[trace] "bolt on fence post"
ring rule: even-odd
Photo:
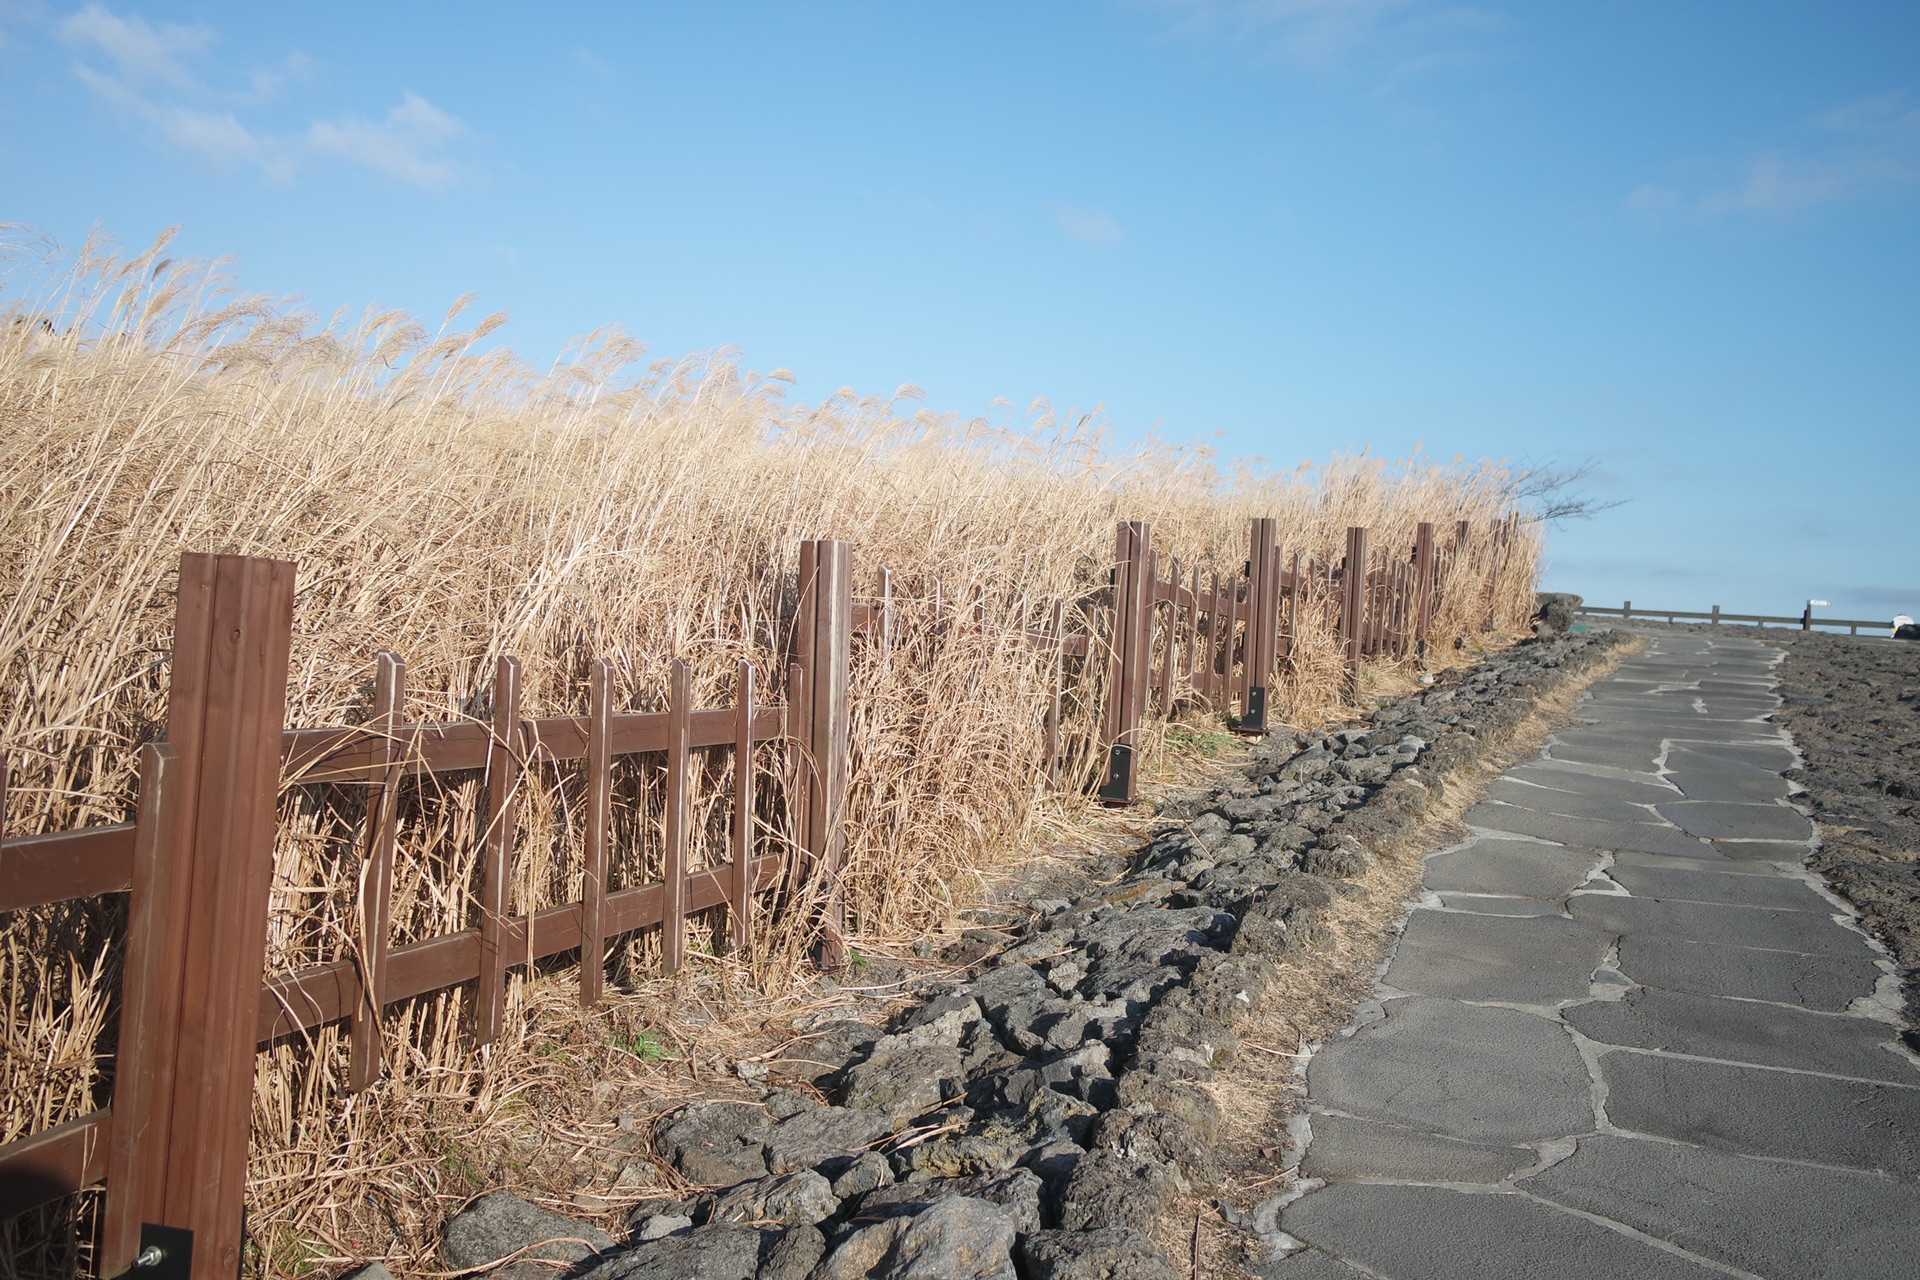
[[[257,1021],[266,948],[296,570],[289,562],[241,556],[186,554],[181,559],[166,744],[143,749],[144,785],[129,913],[128,946],[101,1261],[103,1275],[128,1269],[137,1255],[142,1222],[193,1232],[192,1280],[225,1280],[239,1272]]]

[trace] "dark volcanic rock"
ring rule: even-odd
[[[443,1260],[455,1271],[485,1266],[525,1250],[522,1258],[578,1262],[611,1248],[614,1242],[601,1229],[536,1207],[506,1192],[496,1192],[480,1198],[452,1218],[444,1229],[441,1250]]]
[[[766,1133],[767,1116],[764,1108],[752,1104],[720,1102],[696,1105],[683,1110],[659,1132],[655,1146],[663,1158],[690,1183],[711,1186],[726,1186],[768,1174],[762,1138]]]
[[[1029,1280],[1176,1280],[1177,1274],[1169,1257],[1152,1238],[1124,1225],[1084,1230],[1060,1230],[1035,1233],[1023,1237],[1020,1243],[1021,1260]]]

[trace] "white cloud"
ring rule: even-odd
[[[1052,209],[1060,229],[1069,237],[1084,244],[1103,247],[1119,244],[1125,240],[1125,234],[1112,216],[1101,209],[1059,205]]]
[[[203,25],[190,27],[163,22],[156,27],[137,15],[123,18],[94,3],[60,22],[57,34],[69,46],[103,53],[115,64],[122,79],[139,84],[165,83],[184,88],[194,87],[196,82],[186,65],[187,59],[205,52],[214,41],[214,33]]]
[[[251,169],[272,181],[286,182],[317,161],[347,162],[408,185],[440,189],[457,180],[462,171],[446,149],[469,132],[463,121],[411,91],[378,122],[351,114],[313,121],[304,132],[288,135],[261,130],[248,123],[241,113],[316,77],[317,64],[296,51],[270,66],[224,77],[235,89],[211,89],[196,71],[219,38],[209,27],[148,22],[139,16],[121,17],[95,2],[57,24],[59,38],[86,58],[73,67],[74,76],[119,115],[145,129],[170,147],[218,170]]]
[[[1720,181],[1703,184],[1691,193],[1678,186],[1643,185],[1627,196],[1627,207],[1641,213],[1684,213],[1703,218],[1738,216],[1786,219],[1823,206],[1869,198],[1920,183],[1920,107],[1910,106],[1904,93],[1887,93],[1848,102],[1817,115],[1800,128],[1806,140],[1797,148],[1771,147],[1749,156]]]
[[[446,145],[467,132],[463,122],[410,91],[379,123],[355,116],[313,123],[306,140],[313,152],[343,159],[408,184],[427,188],[442,187],[457,179],[459,167],[443,153]]]

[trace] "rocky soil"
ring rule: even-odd
[[[1625,636],[1600,633],[1531,641],[1378,710],[1363,723],[1311,736],[1281,730],[1254,745],[1248,764],[1217,787],[1163,809],[1156,827],[1111,882],[1021,902],[1011,939],[987,930],[969,935],[960,967],[886,1028],[841,1017],[812,1027],[778,1056],[743,1066],[754,1100],[698,1102],[663,1118],[652,1132],[653,1157],[690,1189],[680,1200],[650,1202],[633,1216],[625,1245],[500,1193],[478,1201],[448,1227],[444,1256],[452,1270],[540,1255],[569,1263],[583,1280],[669,1276],[721,1280],[1019,1280],[1157,1280],[1187,1273],[1162,1247],[1161,1220],[1180,1193],[1204,1194],[1221,1178],[1219,1105],[1206,1083],[1236,1060],[1235,1024],[1257,1006],[1279,967],[1325,944],[1327,913],[1381,857],[1405,846],[1442,798],[1532,715],[1541,697],[1593,670]]]
[[[1820,844],[1808,863],[1859,909],[1863,918],[1887,946],[1900,967],[1908,1020],[1920,1027],[1920,642],[1859,639],[1825,633],[1767,633],[1764,640],[1784,643],[1788,654],[1779,671],[1785,705],[1780,718],[1802,751],[1805,766],[1787,775],[1806,790],[1794,800],[1808,806],[1819,825]],[[1910,1030],[1907,1037],[1920,1049],[1920,1034]]]

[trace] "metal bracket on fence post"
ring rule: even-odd
[[[193,1255],[193,1234],[191,1230],[142,1222],[140,1226],[138,1252],[129,1270],[115,1280],[190,1280]]]

